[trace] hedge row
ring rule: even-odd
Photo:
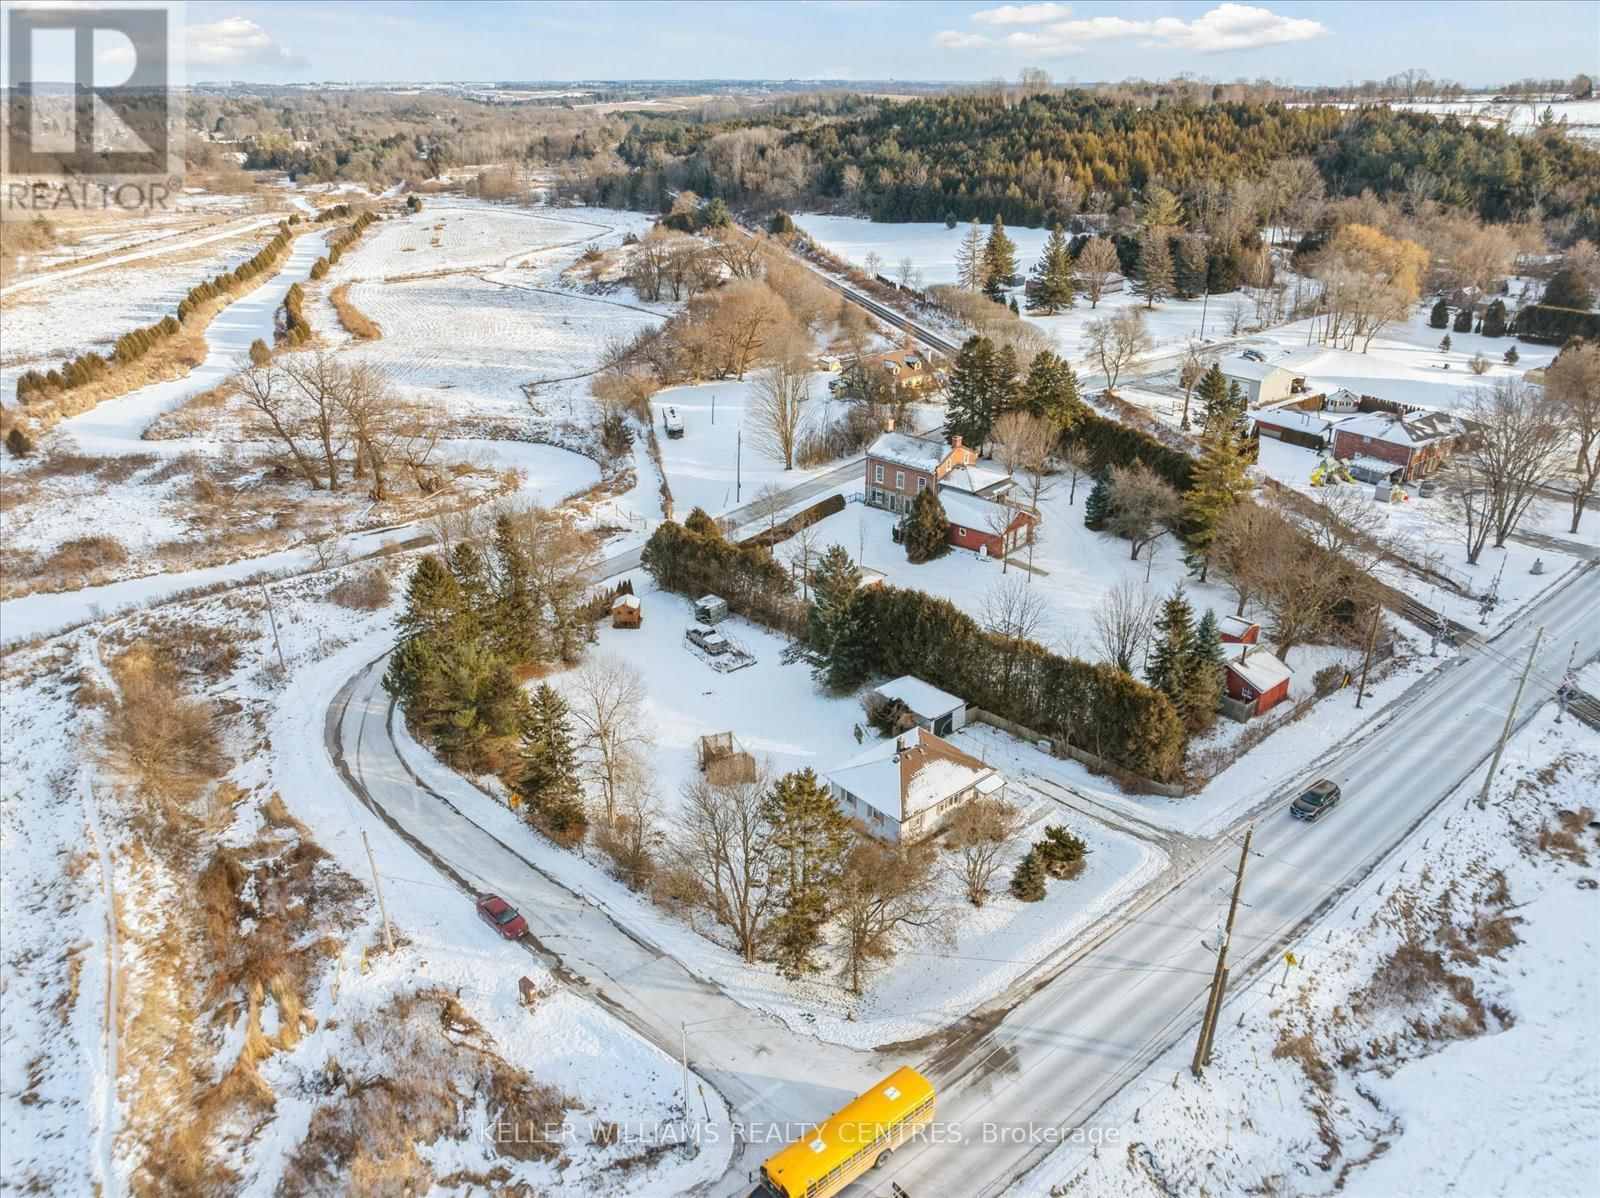
[[[1089,454],[1091,470],[1096,473],[1114,466],[1125,467],[1137,460],[1161,476],[1181,493],[1190,489],[1195,460],[1187,454],[1171,447],[1143,432],[1089,410],[1071,429],[1063,433],[1062,442],[1080,445]]]
[[[290,225],[299,221],[298,215],[278,224],[278,232],[257,254],[233,270],[196,285],[177,306],[176,317],[169,315],[147,327],[133,330],[118,338],[111,359],[121,365],[132,363],[180,331],[181,323],[201,305],[232,292],[276,265],[292,240]],[[65,391],[88,384],[102,376],[110,364],[99,353],[87,352],[48,372],[26,371],[18,378],[16,393],[19,401],[27,401],[39,393]]]
[[[1600,340],[1600,312],[1535,304],[1524,307],[1518,311],[1515,323],[1515,334],[1520,340],[1548,344],[1563,344],[1572,337],[1579,336],[1593,340]]]
[[[794,598],[794,584],[786,568],[764,547],[727,541],[710,517],[696,507],[682,525],[670,520],[659,526],[645,545],[640,562],[662,589],[675,591],[692,598],[716,593],[728,603],[730,611],[797,636],[804,634],[805,607]]]
[[[911,674],[990,712],[1049,736],[1060,737],[1141,776],[1161,781],[1176,780],[1182,773],[1186,744],[1184,725],[1168,697],[1116,668],[1059,656],[1032,640],[1011,640],[986,631],[952,603],[914,590],[878,585],[862,588],[855,599],[854,626],[862,630],[861,659],[869,674],[891,676]]]

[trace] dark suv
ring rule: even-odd
[[[1292,817],[1310,822],[1317,820],[1329,809],[1338,804],[1342,796],[1339,786],[1331,780],[1324,779],[1316,782],[1292,802],[1289,809]]]

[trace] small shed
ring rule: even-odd
[[[874,689],[874,693],[885,701],[899,700],[905,704],[918,726],[938,736],[946,736],[965,725],[967,704],[963,699],[943,691],[913,676],[903,676]]]
[[[1241,616],[1225,616],[1219,623],[1220,640],[1226,644],[1243,644],[1254,645],[1259,643],[1260,625]]]
[[[741,749],[730,731],[702,736],[700,740],[699,766],[701,770],[714,785],[725,785],[754,781],[757,775],[756,763],[752,754]]]
[[[617,595],[612,605],[612,628],[636,628],[642,627],[642,605],[638,596],[630,593]]]
[[[707,594],[694,602],[694,618],[697,623],[714,626],[728,617],[728,607],[726,601],[720,597]]]
[[[1254,407],[1285,401],[1292,395],[1297,376],[1294,371],[1284,366],[1241,355],[1220,362],[1221,372],[1229,382],[1238,384],[1249,407]]]
[[[1228,697],[1244,705],[1246,710],[1245,718],[1263,714],[1288,697],[1291,673],[1288,667],[1270,651],[1258,645],[1239,644],[1226,663],[1225,689]]]

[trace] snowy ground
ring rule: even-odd
[[[1178,1192],[1342,1194],[1388,1198],[1449,1192],[1514,1196],[1587,1192],[1600,1171],[1600,1086],[1591,1031],[1600,999],[1593,959],[1600,946],[1596,867],[1600,852],[1593,828],[1560,813],[1592,810],[1600,787],[1600,736],[1570,720],[1557,727],[1549,704],[1511,742],[1487,810],[1470,801],[1482,783],[1472,778],[1302,940],[1287,945],[1297,961],[1236,984],[1222,1017],[1212,1064],[1202,1081],[1188,1075],[1192,1044],[1181,1043],[1130,1085],[1096,1123],[1109,1138],[1092,1160],[1081,1147],[1060,1148],[1016,1189],[1021,1195],[1154,1195]]]
[[[1389,107],[1439,116],[1455,115],[1469,122],[1503,126],[1513,132],[1526,133],[1539,126],[1546,108],[1550,108],[1557,125],[1564,121],[1568,136],[1588,141],[1600,140],[1600,99],[1581,100],[1496,102],[1494,95],[1480,95],[1453,101],[1384,101]]]

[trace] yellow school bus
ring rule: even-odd
[[[933,1086],[917,1070],[904,1066],[764,1163],[760,1193],[777,1198],[826,1198],[835,1195],[868,1170],[884,1162],[891,1152],[934,1119],[936,1095]]]

